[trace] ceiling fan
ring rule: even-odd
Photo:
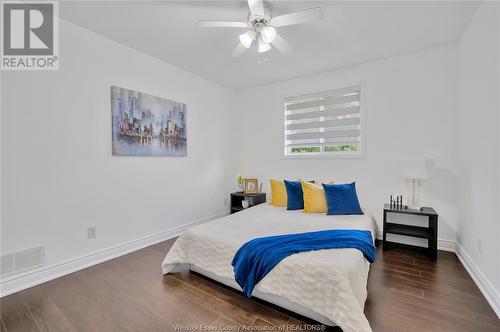
[[[269,51],[272,45],[283,54],[287,55],[293,52],[293,48],[277,33],[276,28],[278,27],[294,25],[321,19],[323,15],[322,7],[317,7],[298,11],[278,16],[271,17],[265,5],[263,0],[247,0],[250,11],[246,22],[230,21],[206,20],[197,21],[200,27],[245,28],[249,30],[239,35],[240,42],[231,54],[232,59],[241,56],[252,44],[256,39],[258,46],[258,52],[261,53]]]

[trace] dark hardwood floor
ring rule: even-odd
[[[274,326],[293,324],[314,323],[277,307],[253,300],[197,274],[189,273],[161,276],[160,264],[173,241],[168,241],[86,269],[0,299],[1,311],[0,331],[174,331],[176,324],[184,325],[237,326],[247,325]],[[480,292],[454,254],[440,251],[437,262],[403,250],[382,251],[379,247],[377,261],[371,267],[365,311],[374,332],[453,331],[500,331],[500,322]]]

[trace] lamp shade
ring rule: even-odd
[[[276,36],[276,31],[274,27],[269,26],[264,28],[261,31],[261,35],[264,42],[268,43],[268,44],[273,42]]]
[[[256,35],[255,31],[251,30],[250,30],[245,33],[238,36],[241,43],[242,44],[247,48],[249,48],[256,37]]]
[[[259,53],[263,53],[269,51],[271,48],[271,46],[262,39],[262,35],[258,40],[258,51]]]
[[[404,177],[407,179],[413,180],[414,179],[418,179],[423,180],[428,178],[426,163],[422,162],[423,163],[413,163],[406,165],[404,173]]]

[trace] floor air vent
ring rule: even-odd
[[[43,245],[39,247],[31,248],[0,256],[0,268],[1,276],[5,277],[9,275],[26,271],[40,267],[44,265],[45,261],[45,249]]]

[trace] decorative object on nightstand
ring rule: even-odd
[[[259,192],[258,183],[258,179],[254,178],[247,178],[249,179],[244,179],[244,193],[247,194],[256,194]]]
[[[241,211],[245,209],[244,204],[247,205],[248,203],[247,209],[252,207],[266,202],[266,193],[248,194],[236,192],[230,194],[230,202],[231,214]]]
[[[407,179],[411,185],[411,189],[409,193],[409,197],[408,204],[409,208],[416,209],[420,208],[419,207],[420,191],[422,180],[422,178],[416,177],[410,177],[412,178],[407,178]]]
[[[390,196],[389,204],[391,208],[396,209],[400,209],[407,208],[407,206],[404,206],[402,202],[403,202],[403,198],[401,194],[396,193],[391,195]]]
[[[240,175],[238,175],[236,179],[237,185],[237,192],[244,192],[244,178]]]
[[[434,209],[430,207],[423,207],[419,209],[397,209],[392,207],[388,204],[385,203],[383,213],[383,250],[397,247],[411,249],[427,253],[431,258],[436,259],[437,257],[438,221],[438,215]],[[424,216],[428,218],[428,226],[426,227],[409,225],[396,223],[388,222],[388,213],[415,215],[420,216]],[[422,247],[400,243],[392,242],[386,239],[388,233],[413,237],[427,239],[428,243],[428,247]]]
[[[410,185],[408,192],[408,198],[409,198],[407,203],[409,208],[414,209],[419,209],[420,199],[420,192],[422,181],[428,178],[425,162],[420,164],[416,165],[415,164],[408,168],[406,180]]]

